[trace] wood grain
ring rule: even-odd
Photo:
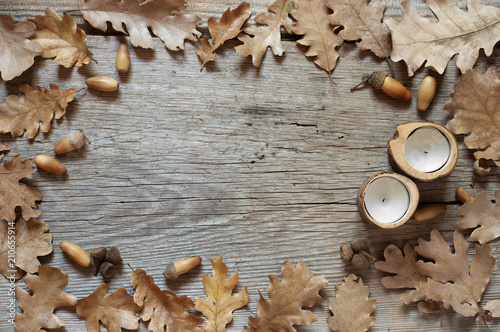
[[[250,314],[255,315],[259,289],[267,298],[268,274],[280,274],[282,263],[288,259],[295,265],[301,259],[313,273],[323,274],[331,282],[320,294],[326,299],[335,297],[334,287],[348,274],[357,273],[371,289],[371,297],[377,300],[376,321],[370,331],[485,331],[476,325],[473,318],[464,318],[450,311],[427,315],[419,312],[415,305],[406,306],[399,301],[401,291],[385,290],[380,283],[382,273],[373,269],[358,272],[341,262],[339,246],[364,235],[369,239],[372,254],[381,258],[384,247],[392,243],[402,247],[406,241],[414,245],[419,237],[428,238],[432,228],[438,228],[449,242],[458,220],[455,190],[459,186],[467,188],[471,178],[473,157],[459,136],[459,160],[455,171],[448,177],[432,183],[418,183],[423,202],[446,203],[449,210],[437,219],[418,223],[413,220],[394,230],[383,230],[361,220],[356,204],[357,191],[365,179],[378,172],[389,170],[387,143],[398,125],[407,121],[426,120],[445,124],[452,117],[442,109],[459,74],[453,60],[443,76],[437,76],[438,90],[428,112],[417,112],[415,97],[410,103],[399,102],[367,87],[350,93],[365,73],[387,69],[387,64],[349,43],[341,47],[339,63],[333,72],[334,86],[326,74],[303,56],[303,49],[292,40],[284,41],[287,51],[283,57],[274,57],[269,51],[260,68],[253,67],[250,59],[237,56],[233,48],[238,42],[229,42],[219,49],[217,62],[208,64],[202,73],[194,44],[188,43],[184,52],[168,52],[155,37],[156,51],[131,48],[132,67],[129,73],[118,75],[114,66],[115,53],[119,42],[129,43],[127,36],[89,35],[87,45],[98,61],[80,68],[66,69],[49,60],[37,59],[35,65],[18,78],[0,84],[0,97],[19,93],[18,86],[24,83],[46,87],[53,81],[63,88],[72,87],[79,91],[63,119],[54,122],[49,134],[40,133],[32,140],[0,135],[0,141],[12,148],[5,161],[20,152],[23,159],[42,153],[51,155],[54,145],[72,130],[83,129],[93,143],[59,158],[68,168],[68,175],[58,176],[39,171],[27,182],[39,189],[44,197],[40,219],[47,221],[54,238],[54,253],[42,259],[41,263],[60,268],[71,277],[66,290],[81,298],[89,295],[104,279],[92,276],[93,269],[79,267],[67,258],[58,245],[64,240],[76,243],[88,250],[95,247],[117,245],[121,250],[124,261],[153,275],[159,286],[193,297],[204,297],[201,276],[211,272],[210,259],[222,254],[230,272],[239,270],[240,280],[237,290],[247,286],[251,297],[246,308],[236,311],[228,331],[242,331]],[[42,13],[46,5],[60,12],[76,9],[75,1],[40,0],[29,3],[16,0],[0,4],[0,12],[12,15],[16,20]],[[204,259],[200,267],[167,284],[161,272],[168,263],[189,255],[199,255]],[[120,81],[119,91],[107,93],[86,89],[85,78],[96,75],[112,76]],[[395,74],[415,96],[420,82],[430,71],[421,68],[413,78],[407,78],[404,64],[396,63]],[[85,322],[77,317],[72,307],[56,311],[67,326],[56,331],[86,331]],[[326,319],[331,315],[325,301],[311,308],[319,320],[309,327],[298,327],[297,331],[327,331]],[[190,9],[207,17],[214,14],[220,15],[230,3],[220,1],[190,3]],[[478,179],[471,193],[486,190],[492,199],[500,178],[496,167],[487,177]],[[128,276],[131,271],[123,264],[110,280],[112,290],[123,286],[132,291]],[[495,271],[482,301],[500,298],[500,274]],[[483,71],[500,60],[500,52],[497,48],[491,58],[479,57],[476,68]],[[0,314],[6,318],[8,297],[0,295]],[[253,12],[263,9],[266,1],[251,2]],[[0,319],[0,331],[12,331],[6,319]],[[395,13],[400,9],[396,1],[390,1],[388,13]],[[496,240],[492,245],[494,257],[500,257],[500,248]],[[8,282],[0,277],[0,290],[7,292]],[[492,330],[499,327],[497,318],[491,324]],[[142,322],[140,331],[147,331]]]

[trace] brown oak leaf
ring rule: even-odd
[[[500,8],[485,5],[479,0],[469,0],[467,3],[468,11],[463,11],[450,0],[426,0],[427,4],[437,17],[438,22],[420,16],[418,10],[407,0],[401,3],[402,16],[400,20],[394,18],[390,18],[384,21],[391,31],[393,46],[391,59],[396,62],[402,60],[406,62],[409,76],[413,75],[416,70],[426,61],[426,66],[433,69],[442,74],[450,60],[455,54],[459,54],[457,58],[457,66],[463,73],[474,66],[479,54],[479,50],[483,48],[486,55],[490,56],[496,43],[500,40]]]
[[[36,33],[36,26],[31,22],[22,22],[15,24],[13,18],[7,15],[0,14],[0,70],[2,79],[6,81],[10,80],[17,76],[21,75],[23,72],[34,64],[34,57],[38,55],[41,51],[41,47],[36,41],[32,41],[28,39]]]
[[[194,41],[200,36],[200,32],[196,30],[197,24],[200,19],[197,15],[179,13],[175,15],[171,15],[173,11],[181,11],[185,9],[185,0],[179,0],[166,1],[158,0],[149,1],[141,4],[136,0],[84,0],[82,10],[82,15],[92,26],[103,31],[107,31],[107,22],[111,23],[114,30],[129,34],[132,45],[147,48],[154,49],[154,43],[149,29],[164,42],[165,46],[171,50],[175,50],[184,49],[184,40],[189,39]],[[127,31],[123,30],[125,25]]]
[[[26,136],[30,139],[35,137],[38,132],[40,124],[42,132],[46,133],[50,131],[52,118],[60,119],[65,114],[67,105],[74,99],[75,91],[72,87],[66,90],[62,90],[55,84],[51,83],[50,86],[51,91],[47,89],[43,90],[40,86],[35,85],[36,89],[31,88],[28,84],[24,84],[19,87],[20,91],[27,97],[23,98],[14,95],[10,95],[4,99],[6,103],[0,105],[0,133],[10,133],[14,137],[21,136],[26,130]]]
[[[32,274],[37,272],[40,265],[41,265],[37,258],[39,256],[44,256],[49,254],[53,251],[52,242],[52,235],[49,231],[48,225],[44,221],[33,218],[26,221],[21,216],[15,223],[11,222],[0,223],[0,272],[6,277],[11,276],[11,271],[17,268],[16,279],[22,278],[22,270]],[[10,259],[9,251],[15,250],[15,259]]]
[[[204,319],[195,316],[183,310],[192,310],[195,306],[193,301],[185,295],[178,297],[174,292],[166,290],[161,290],[154,282],[154,278],[141,269],[136,269],[130,274],[130,278],[132,285],[135,290],[134,295],[134,302],[143,308],[140,314],[141,319],[145,321],[149,321],[148,329],[155,332],[172,331],[192,331],[201,332],[202,330],[196,326],[203,323]]]
[[[15,332],[36,332],[43,331],[42,328],[55,329],[66,325],[63,321],[53,313],[56,308],[75,305],[77,297],[61,290],[68,284],[69,279],[67,274],[56,268],[45,266],[41,266],[38,270],[38,275],[28,274],[23,279],[27,288],[32,292],[32,296],[19,286],[16,285],[16,296],[20,307],[23,313],[16,313],[15,322]]]
[[[324,288],[329,281],[321,275],[314,275],[301,260],[295,268],[288,260],[283,264],[281,276],[281,284],[277,275],[269,274],[270,284],[268,290],[269,300],[265,299],[259,290],[260,299],[257,305],[257,317],[249,316],[249,326],[246,326],[244,330],[249,332],[264,331],[296,331],[293,325],[309,325],[317,320],[317,316],[310,310],[303,310],[302,307],[311,307],[318,301],[323,298],[318,294],[320,290]]]
[[[382,22],[386,6],[384,0],[327,0],[326,5],[333,10],[333,14],[329,16],[330,23],[335,27],[342,26],[343,28],[338,35],[343,39],[349,41],[354,41],[361,40],[355,44],[362,50],[369,50],[379,57],[389,57],[392,50],[392,42],[390,32],[386,24]]]
[[[468,201],[458,208],[458,214],[463,217],[458,222],[457,226],[465,229],[478,227],[471,233],[470,238],[471,241],[477,241],[482,244],[486,243],[500,237],[500,206],[488,199],[486,192],[482,191],[474,198]],[[495,190],[495,201],[500,203],[500,190]]]
[[[2,143],[0,143],[0,154],[5,154],[10,151],[10,148],[6,145]]]
[[[464,139],[464,143],[468,149],[482,150],[474,152],[474,158],[479,159],[483,158],[493,160],[497,166],[500,165],[500,131],[498,125],[498,120],[500,117],[500,77],[497,67],[491,66],[484,75],[480,72],[474,69],[466,72],[460,76],[451,93],[452,100],[446,102],[443,109],[451,113],[455,117],[447,123],[447,128],[456,135],[462,134],[467,135]]]
[[[283,26],[289,34],[291,30],[292,21],[289,16],[290,4],[289,0],[276,0],[268,6],[268,13],[260,13],[255,16],[254,20],[258,25],[247,26],[244,30],[245,33],[238,34],[238,39],[244,43],[235,47],[236,53],[242,57],[252,56],[252,62],[255,67],[259,67],[266,52],[268,47],[271,47],[274,55],[281,56],[285,50],[281,42],[281,27]]]
[[[222,16],[218,23],[214,17],[208,18],[208,26],[214,45],[211,47],[206,36],[203,40],[203,49],[197,49],[197,53],[202,63],[200,71],[208,61],[215,61],[216,57],[214,51],[221,46],[224,42],[237,36],[241,31],[242,26],[251,14],[249,2],[242,2],[236,9],[232,10],[229,7],[227,10]]]
[[[10,162],[4,163],[0,163],[0,198],[0,218],[4,219],[9,222],[13,222],[16,217],[15,208],[19,206],[21,209],[22,218],[25,220],[39,216],[42,211],[38,209],[37,201],[41,201],[43,197],[38,190],[26,184],[18,182],[24,178],[32,178],[32,173],[36,171],[36,167],[32,165],[33,159],[20,160],[20,154],[12,157]],[[4,156],[0,155],[0,161]]]
[[[493,300],[487,302],[483,309],[487,310],[492,313],[492,317],[500,317],[500,300]]]
[[[420,282],[416,289],[403,295],[401,300],[406,304],[424,299],[443,303],[446,309],[452,308],[456,312],[467,317],[473,316],[480,312],[481,316],[483,312],[479,304],[483,293],[489,281],[494,268],[495,260],[491,253],[491,247],[486,244],[475,246],[475,255],[470,265],[467,256],[470,246],[460,231],[455,231],[453,236],[454,254],[438,230],[432,230],[429,242],[419,238],[418,244],[414,249],[421,256],[434,262],[418,261],[415,265],[416,272],[428,277],[427,282]]]
[[[381,281],[384,287],[389,289],[398,288],[416,288],[421,281],[427,281],[426,277],[421,275],[416,271],[414,266],[417,261],[417,254],[411,245],[407,243],[404,247],[404,256],[399,248],[394,245],[390,245],[385,248],[384,253],[385,261],[378,261],[373,264],[375,268],[382,271],[397,274],[394,276],[383,277]]]
[[[374,324],[375,319],[372,315],[376,308],[376,299],[369,299],[370,288],[363,285],[362,279],[352,274],[347,277],[344,277],[341,285],[335,287],[336,298],[328,300],[328,305],[334,316],[328,318],[328,325],[330,329],[334,331],[345,332],[357,331],[358,332],[366,331]]]
[[[110,285],[103,283],[97,287],[95,291],[90,295],[77,301],[76,306],[76,314],[86,320],[87,332],[99,332],[99,322],[100,320],[107,330],[111,332],[121,332],[122,328],[134,330],[139,328],[139,317],[135,315],[142,309],[134,302],[133,297],[127,293],[126,288],[119,288],[109,295],[108,293]]]
[[[244,306],[248,303],[248,290],[245,288],[235,295],[232,295],[233,290],[238,282],[238,270],[227,279],[228,267],[223,262],[221,254],[216,260],[210,259],[213,266],[212,273],[214,277],[210,277],[208,274],[203,276],[202,280],[208,299],[195,298],[195,309],[201,312],[204,316],[208,318],[203,327],[204,331],[209,331],[222,332],[226,331],[226,326],[232,319],[232,312]]]
[[[314,61],[318,66],[326,71],[331,75],[331,71],[335,68],[339,55],[336,48],[343,44],[343,40],[339,35],[334,33],[334,26],[331,25],[328,18],[330,11],[324,0],[303,0],[298,3],[297,8],[291,11],[292,16],[297,20],[296,24],[292,26],[293,33],[304,36],[296,42],[309,48],[304,55],[310,57],[315,56]]]
[[[67,14],[61,20],[58,14],[50,8],[46,8],[45,12],[45,16],[38,15],[33,19],[29,20],[36,24],[37,32],[31,39],[36,41],[41,45],[42,50],[40,55],[44,58],[54,58],[55,62],[67,68],[75,65],[80,68],[83,64],[89,64],[92,60],[92,54],[88,49],[85,44],[87,37],[84,31],[76,26],[75,22],[71,16]]]

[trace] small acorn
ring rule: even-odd
[[[86,267],[90,266],[91,260],[89,254],[82,248],[79,246],[75,244],[71,243],[67,241],[61,241],[60,244],[61,249],[76,263],[81,266]]]
[[[68,136],[64,138],[54,147],[54,151],[56,155],[67,153],[80,148],[85,144],[86,138],[82,131],[72,131]]]
[[[49,156],[45,155],[37,155],[34,159],[35,164],[40,168],[48,172],[60,175],[65,173],[67,171],[65,166],[61,163],[55,159]]]
[[[431,76],[426,76],[420,85],[417,96],[417,109],[420,111],[424,111],[428,108],[434,97],[436,89],[436,79]]]
[[[99,271],[100,267],[105,260],[107,254],[107,250],[106,247],[99,247],[90,251],[90,257],[92,258],[95,268],[94,276],[95,274],[96,276]]]
[[[128,71],[130,67],[131,64],[130,55],[126,44],[121,43],[118,48],[115,61],[116,68],[119,73],[124,73]]]
[[[369,267],[370,265],[369,261],[368,260],[364,255],[358,253],[353,255],[351,263],[352,263],[353,267],[360,269],[364,269]]]
[[[350,246],[354,252],[360,252],[364,251],[368,248],[368,244],[365,238],[360,238],[351,242]]]
[[[412,97],[411,93],[405,86],[395,79],[389,76],[386,72],[382,71],[375,71],[366,78],[368,82],[376,89],[380,89],[385,93],[395,99],[403,101],[410,101]]]
[[[340,248],[340,254],[343,262],[346,263],[350,262],[352,258],[354,253],[350,245],[342,245]]]
[[[482,158],[474,161],[473,168],[474,174],[471,180],[470,186],[473,187],[476,178],[488,175],[491,169],[486,160]]]
[[[87,87],[100,91],[108,92],[117,90],[119,85],[118,81],[110,77],[102,76],[94,76],[96,77],[91,77],[86,80]]]
[[[460,187],[456,189],[456,196],[459,201],[463,204],[473,199],[473,198],[464,188]]]
[[[107,251],[105,261],[113,264],[116,265],[120,264],[122,261],[122,259],[119,251],[117,247],[115,246],[111,246]]]
[[[445,212],[446,212],[447,208],[448,207],[444,204],[435,203],[431,204],[419,205],[414,213],[412,217],[417,221],[425,221],[431,219],[432,219]]]
[[[189,271],[201,263],[201,256],[191,256],[189,257],[183,258],[173,263],[168,264],[164,271],[164,275],[167,280],[175,280],[181,275]]]
[[[113,274],[115,269],[115,265],[112,263],[108,262],[104,262],[100,267],[99,271],[103,277],[108,278],[110,278]]]

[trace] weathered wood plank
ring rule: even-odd
[[[115,50],[120,41],[128,42],[127,37],[89,36],[88,46],[99,61],[78,69],[64,69],[50,60],[37,59],[35,65],[20,77],[8,82],[0,82],[0,97],[18,93],[18,86],[23,83],[45,86],[54,81],[62,88],[81,89],[62,120],[54,122],[50,134],[39,133],[34,140],[0,135],[0,141],[12,147],[6,161],[19,152],[24,159],[40,153],[50,154],[54,145],[72,130],[83,128],[93,144],[58,158],[69,168],[66,176],[55,176],[39,171],[29,182],[44,194],[41,219],[47,221],[54,236],[54,253],[42,260],[43,264],[59,267],[70,275],[70,283],[66,289],[81,298],[90,294],[103,280],[92,275],[92,269],[79,268],[63,254],[57,244],[63,240],[77,243],[89,250],[100,245],[118,245],[125,261],[152,274],[160,286],[191,297],[204,296],[201,276],[211,272],[210,258],[223,254],[230,271],[240,270],[239,288],[248,287],[251,296],[247,308],[236,312],[229,331],[241,331],[251,313],[255,315],[259,289],[267,294],[268,274],[279,274],[283,262],[288,258],[294,265],[301,259],[314,273],[323,273],[330,282],[322,294],[325,299],[334,297],[334,288],[348,273],[358,273],[371,288],[372,297],[377,300],[376,322],[371,331],[458,330],[482,331],[471,318],[464,318],[450,311],[429,315],[420,314],[415,307],[399,303],[400,291],[385,290],[380,283],[381,273],[372,269],[358,272],[343,264],[338,254],[339,246],[361,236],[368,237],[375,255],[381,258],[384,247],[392,242],[402,247],[407,240],[414,245],[418,237],[428,238],[431,229],[438,228],[449,241],[458,220],[454,191],[459,186],[467,187],[471,177],[472,154],[460,143],[460,161],[451,176],[436,183],[419,183],[423,202],[446,202],[450,207],[443,217],[423,223],[411,221],[397,230],[385,231],[361,221],[356,205],[356,193],[363,180],[379,171],[389,170],[386,144],[397,126],[405,121],[428,120],[445,124],[451,117],[442,109],[459,74],[453,63],[438,80],[438,91],[429,111],[421,115],[416,109],[416,99],[405,105],[367,87],[352,93],[348,90],[356,84],[364,73],[386,68],[386,64],[348,43],[341,48],[341,57],[332,77],[338,85],[331,84],[326,74],[303,56],[302,51],[292,41],[285,42],[287,51],[281,59],[267,54],[260,69],[253,68],[250,59],[237,57],[230,42],[219,51],[216,64],[209,64],[201,74],[194,46],[188,43],[185,52],[167,52],[156,38],[156,50],[133,49],[131,72],[118,76],[114,67]],[[201,255],[204,261],[201,266],[175,282],[166,283],[161,273],[169,261],[193,254]],[[111,75],[121,81],[118,93],[105,93],[87,90],[84,81],[91,75]],[[324,301],[312,308],[319,320],[309,327],[299,327],[298,331],[327,331],[328,304]],[[407,78],[405,65],[398,63],[395,67],[396,75],[415,95],[422,78],[430,72],[420,69],[414,78]],[[67,323],[65,331],[85,331],[85,323],[74,314],[74,309],[63,309],[57,313]],[[500,179],[495,168],[487,178],[478,180],[472,192],[487,190],[491,197]],[[124,286],[131,291],[128,266],[123,265],[111,281],[111,290]],[[500,298],[500,275],[495,271],[484,296],[484,301]],[[480,57],[477,68],[483,72],[500,58],[499,49],[489,58]],[[34,13],[16,5],[0,9],[20,18]],[[6,313],[8,297],[0,297],[0,313]],[[0,320],[0,330],[10,331],[11,327],[6,320]],[[492,245],[494,256],[499,257],[500,249],[496,240]],[[57,2],[36,1],[35,9]],[[5,279],[0,278],[0,287],[5,291],[8,286]],[[61,9],[69,3],[61,1],[56,4]],[[498,327],[498,319],[491,326]]]

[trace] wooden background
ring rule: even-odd
[[[35,65],[19,77],[7,82],[0,81],[0,96],[19,95],[18,86],[23,83],[38,84],[45,88],[53,81],[63,88],[82,89],[68,108],[65,118],[54,122],[49,134],[40,133],[32,140],[0,135],[0,141],[12,147],[4,162],[19,153],[23,159],[42,153],[51,155],[54,145],[72,130],[83,129],[93,143],[82,149],[59,157],[69,170],[66,176],[55,176],[39,170],[29,182],[43,194],[41,219],[47,221],[53,235],[54,252],[41,259],[42,264],[57,267],[69,274],[70,280],[65,290],[81,298],[89,295],[104,279],[93,276],[93,269],[79,267],[64,255],[58,244],[64,240],[76,243],[88,250],[100,246],[118,245],[124,261],[151,274],[160,287],[193,297],[205,297],[201,276],[211,272],[210,259],[222,254],[230,272],[239,271],[240,277],[236,292],[246,286],[250,294],[248,306],[235,312],[228,331],[241,331],[249,315],[255,315],[259,289],[267,299],[268,274],[280,274],[283,262],[288,259],[295,265],[301,259],[312,272],[324,275],[330,282],[320,294],[326,299],[334,298],[334,288],[351,272],[361,276],[377,302],[376,321],[370,331],[486,331],[484,327],[451,311],[422,315],[414,305],[406,306],[399,301],[402,291],[384,289],[379,281],[384,274],[372,268],[360,272],[342,263],[339,254],[339,246],[363,235],[369,239],[372,254],[381,259],[384,247],[392,243],[402,247],[406,241],[414,245],[419,237],[428,239],[431,229],[438,228],[450,244],[458,219],[455,189],[460,186],[470,189],[473,158],[459,137],[460,157],[455,171],[447,178],[434,183],[418,183],[422,202],[440,202],[448,205],[447,213],[434,220],[419,223],[413,220],[394,230],[383,230],[361,220],[356,204],[356,194],[362,182],[377,172],[389,170],[387,143],[398,125],[407,121],[426,120],[446,124],[452,117],[442,109],[459,74],[454,58],[442,76],[421,68],[414,77],[408,79],[404,63],[393,64],[396,75],[415,96],[421,80],[428,74],[436,75],[438,83],[436,96],[428,112],[418,113],[415,98],[409,103],[396,101],[368,87],[351,93],[350,88],[359,82],[363,74],[388,69],[385,62],[349,43],[340,47],[340,58],[332,76],[337,85],[331,83],[326,73],[303,55],[304,48],[297,46],[294,36],[282,35],[287,52],[281,57],[274,57],[269,49],[260,68],[253,67],[251,59],[238,57],[233,48],[239,41],[229,42],[217,51],[218,60],[200,73],[195,43],[187,43],[185,51],[171,52],[155,37],[155,51],[131,47],[132,67],[128,74],[118,75],[114,66],[115,50],[120,42],[130,43],[127,36],[97,31],[82,21],[77,0],[2,0],[0,4],[0,13],[12,15],[17,22],[42,14],[47,6],[62,14],[69,11],[88,34],[87,45],[99,62],[77,68],[66,69],[51,60],[36,59]],[[187,9],[203,18],[200,31],[207,35],[206,21],[211,15],[218,19],[228,7],[235,8],[240,1],[206,0],[190,2]],[[162,273],[168,262],[196,254],[203,258],[202,265],[174,282],[166,282]],[[85,78],[95,75],[113,76],[120,81],[120,90],[111,94],[86,89]],[[316,304],[312,309],[319,319],[310,326],[297,327],[297,331],[328,331],[326,320],[331,314],[325,301]],[[66,327],[57,331],[86,331],[84,320],[76,316],[74,308],[63,308],[55,311],[66,323]],[[489,176],[478,180],[471,194],[486,190],[491,199],[500,179],[498,169],[493,169]],[[0,331],[12,331],[7,320],[7,281],[0,277]],[[128,266],[122,265],[111,280],[111,291],[124,286],[131,292]],[[482,301],[500,299],[500,273],[496,267]],[[482,72],[499,61],[500,53],[498,49],[487,59],[482,51],[475,67]],[[399,1],[389,0],[386,16],[401,17]],[[266,10],[267,0],[250,1],[253,15]],[[422,1],[412,1],[426,17],[433,15]],[[494,257],[500,258],[499,241],[491,242]],[[499,328],[500,321],[496,318],[491,324],[492,331]],[[499,6],[498,0],[486,2]],[[465,9],[465,0],[457,3]],[[142,322],[140,331],[148,330]]]

